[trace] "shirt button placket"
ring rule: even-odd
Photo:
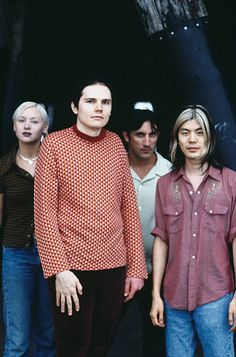
[[[191,246],[190,251],[189,272],[189,277],[188,298],[188,305],[191,307],[194,303],[195,296],[196,290],[196,275],[197,253],[197,234],[199,226],[199,203],[200,195],[198,190],[196,195],[193,196],[193,191],[189,191],[189,193],[193,199],[192,214],[191,229],[191,240],[190,242]]]

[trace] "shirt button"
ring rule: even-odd
[[[189,191],[189,194],[192,195],[193,193],[193,191]]]
[[[143,207],[139,206],[139,210],[143,209],[141,208]]]
[[[194,212],[194,215],[198,215],[198,212]]]
[[[30,238],[31,236],[31,234],[27,234],[27,238]]]
[[[175,215],[178,215],[178,212],[176,210]]]
[[[27,247],[30,247],[30,243],[26,243],[25,246],[25,247],[29,248]]]
[[[214,212],[211,210],[209,210],[209,213],[212,214]]]
[[[197,190],[197,194],[200,194],[202,192],[198,191]]]
[[[193,237],[196,237],[196,235],[197,234],[193,233]]]
[[[195,256],[193,254],[192,259],[195,259]]]

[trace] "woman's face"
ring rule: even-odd
[[[48,129],[48,125],[44,122],[38,109],[34,107],[30,108],[28,108],[24,110],[21,114],[14,122],[14,126],[13,126],[17,139],[23,143],[33,143],[39,141],[40,141],[42,134],[46,134]]]

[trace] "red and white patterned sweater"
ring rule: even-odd
[[[127,265],[127,276],[146,278],[147,276],[139,215],[136,202],[136,198],[126,153],[120,138],[115,134],[103,129],[98,137],[91,137],[79,132],[75,125],[73,127],[50,134],[46,140],[42,143],[36,169],[35,182],[35,225],[38,247],[45,277],[51,276],[61,271],[72,269],[79,270],[104,270]]]

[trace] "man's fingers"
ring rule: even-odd
[[[131,288],[131,289],[125,299],[124,302],[126,302],[130,300],[134,297],[136,290],[135,290]]]
[[[75,310],[78,311],[79,311],[80,307],[80,304],[79,299],[77,293],[76,293],[72,295],[72,298],[75,306]]]
[[[229,325],[231,326],[230,330],[231,332],[236,331],[236,325],[235,316],[233,310],[230,309],[229,312],[229,318],[228,316],[229,320]]]
[[[166,326],[164,324],[164,314],[163,310],[160,310],[159,313],[158,318],[157,322],[158,320],[158,326],[162,327]]]
[[[155,298],[153,300],[151,309],[150,314],[151,319],[154,326],[164,327],[165,326],[164,319],[164,307],[163,302],[161,298]]]
[[[164,321],[164,316],[163,312],[159,312],[159,314],[155,314],[151,313],[150,314],[151,319],[154,326],[164,327],[165,326]]]
[[[56,274],[56,279],[55,283],[56,289],[56,306],[60,307],[61,312],[63,313],[67,310],[68,315],[72,315],[73,314],[73,310],[79,311],[80,306],[79,297],[77,296],[82,295],[83,290],[79,280],[75,275],[75,274],[70,271],[66,271]]]
[[[73,312],[72,305],[72,300],[70,295],[66,295],[66,299],[65,300],[66,302],[68,315],[71,316]]]
[[[60,305],[60,294],[57,290],[56,292],[56,306],[59,307]]]
[[[156,315],[154,315],[151,311],[150,313],[150,317],[153,325],[156,326],[157,326],[157,319]]]
[[[82,296],[83,290],[83,288],[78,279],[76,283],[76,288],[80,296],[81,294]]]
[[[130,287],[130,280],[128,279],[126,279],[125,284],[124,292],[124,296],[127,297],[129,295]],[[125,300],[126,302],[126,299]]]
[[[229,306],[228,321],[229,319],[230,330],[231,332],[236,331],[236,308],[235,299],[233,299],[230,304]]]
[[[229,310],[229,324],[232,325],[233,325],[233,312]]]
[[[65,311],[65,296],[64,295],[60,295],[60,299],[61,311],[63,314]]]

